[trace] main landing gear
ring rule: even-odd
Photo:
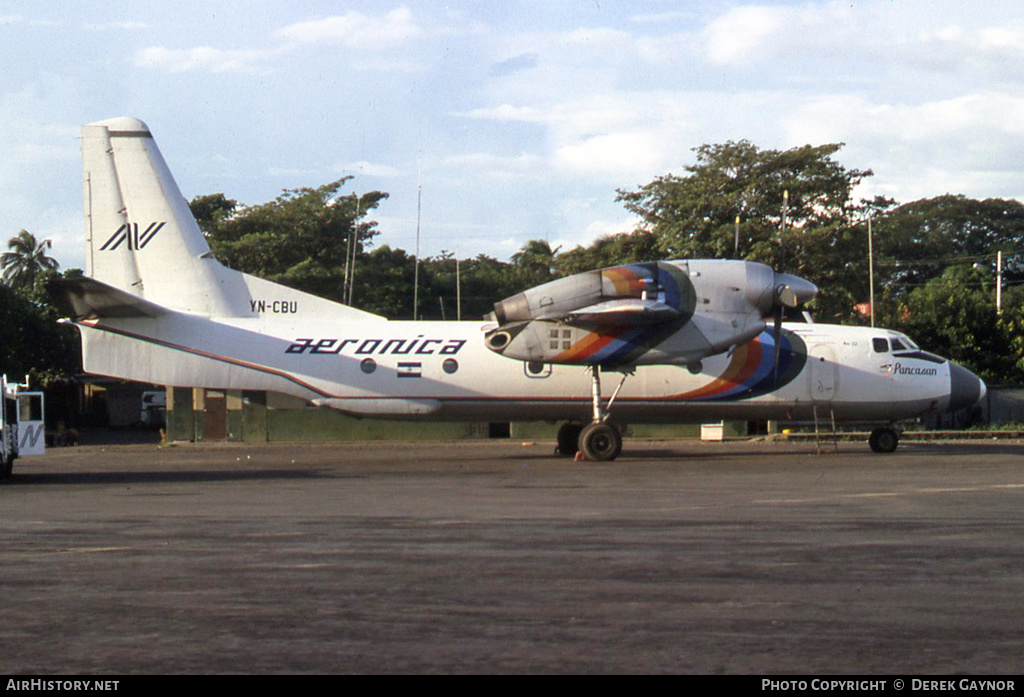
[[[618,429],[608,421],[611,407],[629,374],[624,371],[622,379],[607,403],[602,405],[600,370],[599,366],[590,367],[592,379],[592,422],[585,426],[573,423],[563,424],[558,433],[558,453],[571,457],[580,451],[586,460],[603,461],[610,461],[618,457],[622,449],[622,436]]]

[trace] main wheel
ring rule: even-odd
[[[0,480],[9,478],[12,475],[14,458],[13,456],[0,458]]]
[[[612,461],[621,453],[622,445],[622,437],[618,430],[609,423],[593,423],[585,427],[579,435],[579,448],[587,459],[597,461]]]
[[[891,453],[896,450],[899,442],[899,434],[895,429],[888,427],[881,427],[873,430],[869,438],[869,445],[872,450],[877,453]]]
[[[575,423],[565,423],[559,429],[557,437],[557,444],[556,453],[568,457],[574,457],[578,451],[579,447],[579,441],[583,426]]]

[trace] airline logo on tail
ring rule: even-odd
[[[109,237],[99,251],[114,251],[123,243],[127,243],[127,250],[140,250],[146,247],[167,223],[165,222],[152,222],[140,233],[138,224],[126,223],[122,224],[113,235]]]

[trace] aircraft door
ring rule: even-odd
[[[811,347],[808,353],[811,368],[809,372],[811,397],[814,402],[830,403],[833,399],[837,388],[838,378],[838,367],[834,349],[829,344],[816,344]]]

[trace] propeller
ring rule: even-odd
[[[812,283],[802,278],[788,274],[776,273],[774,277],[775,286],[773,304],[773,328],[774,350],[773,375],[774,382],[777,386],[781,345],[782,324],[784,316],[785,308],[795,308],[815,297],[818,291],[817,287]]]
[[[780,251],[779,270],[774,276],[773,323],[774,354],[773,367],[773,385],[777,386],[781,348],[782,326],[785,308],[794,308],[814,298],[819,290],[814,284],[800,277],[784,273],[785,261],[785,236],[788,219],[788,211],[789,197],[788,190],[784,190],[779,246]]]
[[[778,382],[779,364],[781,348],[781,333],[785,307],[790,304],[786,301],[795,301],[795,294],[785,282],[779,283],[778,276],[781,274],[776,274],[775,298],[774,307],[774,328],[773,332],[774,346],[773,375],[773,387],[777,386]],[[785,236],[788,213],[788,188],[783,193],[783,204],[780,231],[780,258],[779,267],[780,273],[785,267]]]
[[[782,305],[778,305],[774,317],[774,328],[773,332],[774,346],[773,371],[773,388],[778,385],[779,366],[781,347],[781,333],[784,309]]]

